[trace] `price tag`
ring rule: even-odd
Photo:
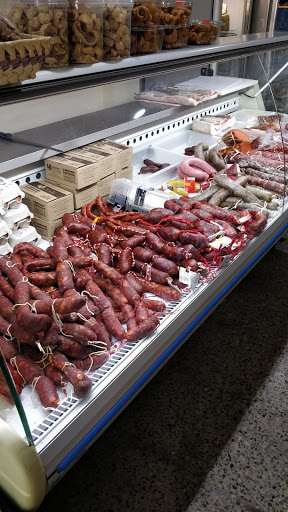
[[[184,187],[186,192],[187,191],[189,193],[194,193],[195,191],[195,178],[191,177],[192,178],[185,178],[184,183]]]
[[[141,188],[137,188],[134,201],[134,204],[138,206],[143,206],[144,203],[147,190]]]
[[[182,267],[180,267],[179,274],[179,281],[183,283],[188,285],[186,286],[192,290],[194,290],[198,284],[199,279],[199,275],[197,272],[193,272]]]
[[[210,246],[216,249],[224,248],[228,246],[232,243],[232,239],[230,237],[226,236],[221,236],[223,237],[218,238],[212,242],[211,241]]]

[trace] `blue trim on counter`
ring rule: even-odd
[[[65,471],[85,449],[123,407],[156,371],[175,350],[189,334],[204,318],[209,312],[215,306],[255,263],[274,243],[288,227],[288,222],[257,254],[223,289],[202,311],[181,334],[145,372],[112,408],[71,451],[56,468],[57,473],[61,473]]]

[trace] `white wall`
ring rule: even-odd
[[[77,91],[64,93],[42,98],[24,101],[9,105],[0,106],[0,131],[15,133],[16,132],[44,125],[96,111],[126,103],[133,100],[133,94],[139,90],[139,80],[131,80],[126,82],[90,88]]]

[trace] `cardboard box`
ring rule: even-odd
[[[66,213],[72,213],[74,210],[74,202],[72,193],[50,183],[49,184],[42,181],[39,181],[26,184],[20,187],[25,194],[23,201],[37,218],[43,219],[47,222],[52,222],[61,218]]]
[[[132,166],[133,148],[123,144],[108,139],[104,139],[92,144],[96,147],[102,148],[102,150],[107,152],[115,156],[114,170],[115,172],[128,167]]]
[[[79,148],[57,156],[49,158],[45,160],[45,166],[46,178],[51,182],[61,185],[68,185],[72,190],[81,189],[94,184],[107,175],[107,173],[111,174],[114,169],[114,160],[109,153],[102,151],[94,151],[91,153],[83,148]]]
[[[97,184],[94,184],[94,185],[83,188],[84,189],[75,190],[65,185],[61,185],[60,189],[61,188],[70,192],[73,194],[74,205],[74,209],[76,210],[81,209],[82,206],[87,204],[95,200],[98,194],[98,189]],[[49,186],[51,182],[47,179],[43,180],[49,184]]]
[[[109,195],[110,190],[112,183],[115,179],[115,174],[113,174],[99,181],[97,185],[98,187],[98,194],[103,197],[104,196]]]
[[[125,178],[128,179],[132,180],[133,176],[133,167],[131,166],[129,167],[128,167],[116,172],[115,174],[116,178],[115,179]]]
[[[99,175],[99,180],[113,173],[115,169],[115,155],[102,149],[102,147],[94,147],[92,143],[88,145],[83,147],[75,150],[76,154],[87,159],[97,162],[101,161],[101,163],[98,175]]]
[[[62,219],[60,218],[52,222],[48,222],[45,220],[35,217],[34,217],[31,222],[31,223],[35,228],[42,238],[46,240],[50,240],[53,235],[56,228],[62,225]]]

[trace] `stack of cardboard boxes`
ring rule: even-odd
[[[60,225],[63,214],[67,212],[79,211],[82,206],[95,200],[97,195],[101,195],[105,201],[108,198],[112,181],[117,178],[125,178],[132,179],[132,158],[133,150],[127,146],[107,139],[102,140],[70,151],[45,160],[45,170],[46,176],[44,182],[38,182],[26,185],[22,189],[30,202],[29,206],[34,215],[33,223],[43,238],[49,239],[55,228]],[[33,202],[31,197],[32,191],[26,187],[49,187],[55,190],[56,194],[63,194],[62,202],[63,207],[59,208],[61,201],[56,202],[56,197],[47,202],[47,208],[41,209],[33,207]],[[40,200],[35,189],[36,196],[35,201]]]
[[[46,180],[59,186],[71,192],[74,198],[74,207],[76,211],[86,204],[95,200],[97,195],[101,195],[104,199],[108,197],[111,185],[114,179],[121,177],[132,178],[132,149],[126,146],[107,139],[105,139],[51,158],[46,159],[45,164]]]
[[[61,219],[66,212],[71,213],[74,211],[74,205],[72,193],[54,185],[44,181],[38,181],[21,186],[21,190],[25,193],[25,198],[23,201],[34,215],[34,217],[31,222],[43,239],[49,240],[52,236],[56,228],[62,224]]]

